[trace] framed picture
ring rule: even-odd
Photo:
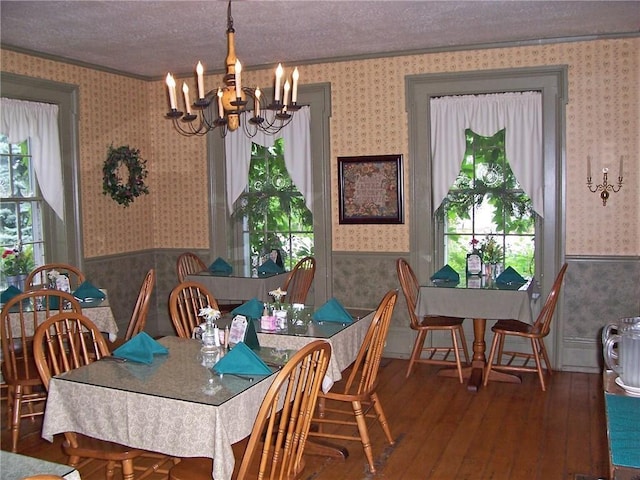
[[[338,157],[338,172],[339,224],[403,224],[403,188],[402,155],[390,155],[349,157]]]

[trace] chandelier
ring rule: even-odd
[[[274,95],[273,101],[267,104],[259,88],[244,87],[241,80],[242,66],[235,53],[233,19],[231,15],[231,0],[229,0],[227,15],[227,42],[226,73],[222,80],[225,85],[205,93],[203,74],[205,69],[199,61],[196,67],[197,79],[197,98],[193,104],[190,103],[189,87],[184,81],[182,88],[186,113],[178,110],[175,79],[171,73],[167,74],[166,80],[169,96],[170,109],[165,117],[172,120],[174,126],[179,133],[186,136],[200,136],[218,128],[223,138],[229,132],[242,128],[248,137],[254,137],[259,130],[273,136],[291,121],[293,114],[301,108],[297,103],[297,92],[299,75],[297,67],[293,72],[290,80],[284,78],[284,69],[280,63],[276,69]]]

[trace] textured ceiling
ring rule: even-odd
[[[233,0],[232,11],[236,36],[236,51],[245,68],[272,65],[280,61],[288,66],[358,56],[371,56],[393,52],[424,51],[517,42],[542,41],[561,38],[586,38],[624,34],[638,35],[640,31],[640,1],[312,1]],[[199,59],[208,71],[222,71],[226,52],[227,0],[193,1],[24,1],[2,0],[0,4],[2,46],[51,55],[146,77],[161,77],[169,71],[178,74],[191,72]]]

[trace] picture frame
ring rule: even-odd
[[[403,185],[402,154],[383,155],[348,157],[338,157],[338,176],[339,224],[404,224],[403,200]]]

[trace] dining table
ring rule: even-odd
[[[228,275],[230,276],[217,275],[209,271],[205,271],[185,276],[187,280],[198,282],[204,285],[211,294],[215,297],[217,301],[234,302],[243,302],[255,298],[263,302],[268,302],[272,300],[268,293],[282,287],[287,277],[288,272],[270,275],[256,276]]]
[[[236,376],[231,374],[217,375],[203,360],[201,341],[176,337],[165,337],[157,340],[168,349],[168,354],[155,356],[151,364],[136,363],[108,357],[52,378],[50,383],[41,436],[50,442],[56,434],[72,431],[100,439],[176,457],[208,457],[214,459],[212,477],[216,480],[230,480],[235,464],[232,445],[250,435],[260,406],[275,375]],[[261,347],[257,353],[269,365],[282,365],[292,352]]]
[[[115,341],[119,330],[107,296],[103,299],[94,299],[86,301],[80,301],[80,305],[82,309],[82,313],[92,321],[98,328],[102,332],[107,334],[110,341]],[[20,331],[19,323],[20,319],[19,314],[10,312],[9,317],[12,323],[12,331]],[[47,319],[45,311],[38,311],[37,316],[38,325]],[[28,322],[25,326],[27,336],[33,336],[34,332],[32,322]]]
[[[1,450],[0,453],[0,478],[3,480],[20,480],[28,476],[44,474],[52,474],[57,475],[67,480],[81,480],[80,473],[73,467],[66,465],[47,461],[37,458]]]
[[[467,282],[451,286],[444,286],[433,284],[420,286],[415,311],[416,315],[420,318],[427,315],[441,315],[468,319],[472,319],[474,336],[473,343],[473,355],[471,365],[463,368],[463,377],[467,379],[467,390],[475,392],[479,390],[483,380],[483,375],[486,364],[486,350],[485,333],[487,320],[514,319],[527,323],[532,323],[531,304],[529,282],[518,289],[506,288],[499,288],[495,284],[487,285],[480,283],[473,287],[469,287]],[[514,383],[521,383],[521,378],[517,375],[492,369],[490,373],[490,380]],[[437,373],[442,376],[458,377],[458,371],[454,368],[443,368]]]

